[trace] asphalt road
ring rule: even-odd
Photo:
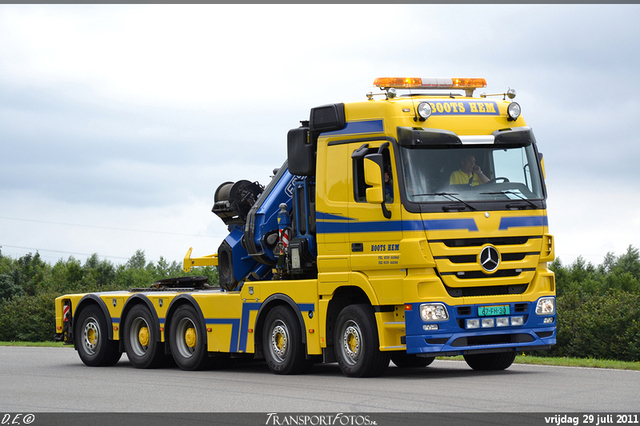
[[[244,362],[219,371],[188,372],[177,369],[139,370],[131,367],[125,355],[115,367],[91,368],[83,365],[73,348],[0,347],[0,412],[119,412],[138,413],[161,412],[353,412],[360,413],[383,412],[497,412],[518,413],[617,412],[640,413],[640,372],[584,368],[513,365],[506,371],[485,373],[472,371],[463,361],[436,360],[430,367],[405,371],[391,365],[383,377],[358,379],[344,377],[336,364],[316,365],[310,374],[299,376],[278,376],[271,373],[264,363]]]

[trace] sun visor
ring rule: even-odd
[[[456,133],[450,131],[439,129],[412,128],[410,127],[398,127],[398,143],[402,146],[413,146],[436,145],[461,145],[462,142]]]
[[[310,118],[310,131],[313,133],[317,133],[340,130],[346,126],[345,111],[343,102],[336,104],[332,104],[314,108],[311,109]]]
[[[492,133],[495,138],[495,143],[498,144],[525,145],[532,143],[536,143],[531,127],[519,127],[517,128],[510,128],[498,130]]]

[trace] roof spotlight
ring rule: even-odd
[[[520,116],[521,112],[521,108],[519,104],[515,102],[511,102],[507,108],[507,112],[509,117],[508,120],[511,121],[515,121]]]
[[[427,102],[422,102],[418,105],[417,110],[417,112],[420,117],[424,120],[425,120],[430,117],[432,113],[432,109],[429,103]]]

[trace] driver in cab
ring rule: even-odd
[[[485,176],[480,167],[476,164],[474,155],[468,155],[461,160],[461,168],[451,173],[450,178],[450,185],[466,185],[475,186],[487,183],[490,179],[486,176]]]

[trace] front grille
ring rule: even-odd
[[[525,292],[529,284],[522,284],[520,285],[494,286],[472,287],[462,287],[456,288],[445,286],[448,293],[451,297],[462,297],[487,296],[517,294],[521,294]]]
[[[495,335],[463,337],[457,339],[451,343],[451,347],[477,346],[501,344],[524,343],[535,341],[534,337],[528,334],[519,333],[517,334]]]
[[[477,261],[477,255],[456,255],[458,256],[454,256],[440,257],[444,259],[448,259],[451,262],[455,264],[472,263],[478,262]],[[439,257],[436,259],[441,259]]]
[[[535,271],[535,269],[506,269],[504,270],[499,270],[492,274],[487,274],[481,271],[473,271],[451,272],[440,274],[443,276],[450,275],[454,275],[461,279],[475,279],[492,278],[515,277],[519,276],[523,271]]]
[[[539,253],[504,253],[502,254],[501,255],[501,260],[504,261],[520,261],[524,259],[528,254],[533,254],[535,255]]]
[[[475,263],[479,260],[476,254],[469,255],[461,255],[443,256],[435,258],[437,259],[448,259],[451,263],[458,264],[471,263]],[[527,255],[536,255],[539,253],[502,253],[501,256],[501,261],[520,261],[524,259]]]
[[[488,244],[496,246],[513,245],[525,245],[531,237],[525,236],[518,236],[516,237],[481,238],[455,239],[441,240],[440,242],[444,243],[448,247],[454,248],[455,247],[479,247]],[[435,243],[439,241],[431,241]]]
[[[540,236],[506,236],[504,237],[487,237],[437,240],[430,243],[436,264],[436,272],[442,279],[451,297],[521,294],[525,292],[528,284],[532,280],[538,264]],[[500,256],[497,268],[494,272],[489,273],[483,268],[480,258],[482,247],[488,245],[496,247]]]
[[[449,338],[434,338],[432,339],[425,339],[425,341],[429,344],[445,344],[448,342]]]
[[[464,306],[462,307],[458,307],[457,310],[458,316],[464,316],[471,315],[472,313],[472,308],[469,306]]]
[[[517,303],[515,304],[514,305],[514,312],[516,313],[520,313],[527,312],[528,310],[528,304],[526,303]]]

